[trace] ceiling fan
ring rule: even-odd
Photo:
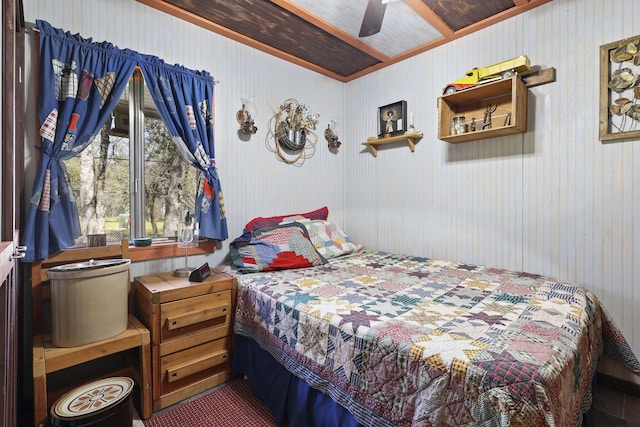
[[[387,4],[393,2],[400,0],[368,0],[368,2],[359,33],[359,37],[366,37],[377,33],[380,31],[383,19]]]

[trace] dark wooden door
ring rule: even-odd
[[[22,73],[24,66],[24,26],[21,0],[3,0],[2,30],[2,55],[3,59],[1,93],[1,111],[0,188],[2,189],[0,199],[0,339],[2,343],[0,350],[0,427],[13,427],[19,424],[18,412],[20,405],[18,397],[19,329],[19,315],[18,310],[20,297],[17,262],[20,251],[18,247],[19,195],[22,188],[23,167],[23,139],[24,93]]]

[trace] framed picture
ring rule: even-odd
[[[640,137],[640,35],[603,45],[600,48],[600,94],[599,135],[601,141],[607,141]]]
[[[378,108],[378,137],[383,138],[401,134],[404,134],[407,130],[407,105],[406,101],[398,101],[398,102]]]

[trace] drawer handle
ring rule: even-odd
[[[228,358],[228,354],[226,350],[218,352],[209,355],[194,359],[178,365],[166,368],[167,380],[170,383],[180,380],[188,376],[205,370],[226,362]]]
[[[166,326],[168,330],[173,330],[220,317],[227,316],[229,306],[220,306],[178,316],[167,316],[167,322]]]

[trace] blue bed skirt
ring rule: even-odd
[[[263,349],[253,339],[236,334],[232,360],[232,368],[234,373],[247,376],[250,384],[257,397],[270,409],[279,425],[291,427],[363,427],[349,412],[326,395],[308,385],[305,381],[300,379],[288,371],[272,357],[270,353]],[[583,417],[582,427],[595,427],[592,407]],[[597,375],[593,378],[592,389],[595,393]]]
[[[273,358],[270,354],[251,339],[240,335],[236,335],[232,359],[232,368],[234,373],[246,375],[250,384],[256,395],[272,412],[278,424],[290,427],[357,427],[361,426],[349,412],[320,391],[312,388],[304,381],[298,378],[289,372]]]

